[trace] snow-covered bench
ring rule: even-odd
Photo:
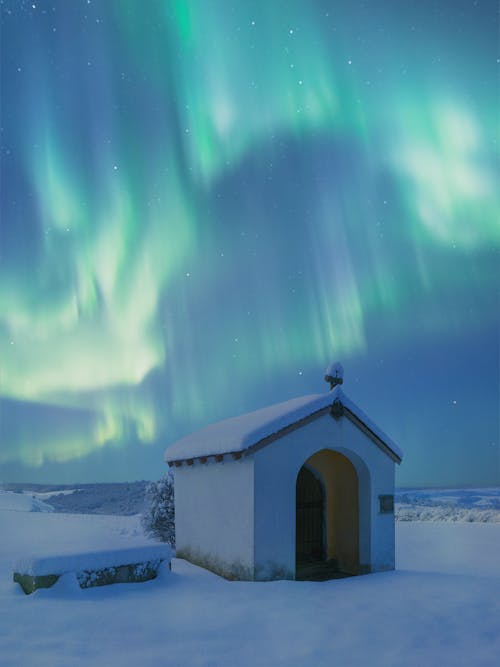
[[[39,588],[48,588],[55,584],[59,577],[70,572],[74,573],[81,588],[119,583],[134,582],[140,582],[155,578],[159,567],[162,562],[167,562],[169,569],[172,552],[170,546],[163,544],[158,544],[122,549],[72,553],[48,556],[20,558],[14,565],[14,581],[20,584],[26,594],[30,594]]]

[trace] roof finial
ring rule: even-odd
[[[330,388],[334,389],[335,386],[343,384],[343,380],[344,370],[342,364],[339,362],[332,362],[326,370],[326,373],[324,379],[330,384]]]

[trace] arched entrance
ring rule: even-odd
[[[359,520],[358,477],[355,467],[347,457],[337,452],[329,450],[321,450],[309,458],[299,471],[296,483],[296,579],[320,580],[359,574]]]

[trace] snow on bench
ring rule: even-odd
[[[158,544],[121,549],[73,553],[40,557],[27,557],[19,559],[14,566],[13,580],[20,584],[26,594],[30,594],[39,588],[48,588],[55,584],[59,577],[73,571],[81,588],[105,585],[116,583],[141,582],[155,578],[160,564],[166,561],[169,567],[172,554],[170,546],[166,544]]]

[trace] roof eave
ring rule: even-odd
[[[343,404],[343,415],[346,417],[372,440],[377,447],[396,463],[399,465],[402,460],[398,453],[393,450],[390,445],[381,438],[364,422],[352,411]]]

